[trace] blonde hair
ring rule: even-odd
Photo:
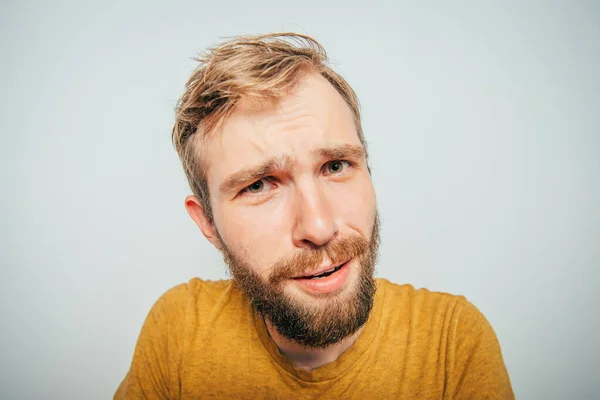
[[[288,94],[293,87],[307,74],[316,73],[325,78],[339,93],[351,109],[359,138],[366,152],[366,145],[361,127],[359,104],[356,94],[344,78],[329,67],[325,49],[314,39],[306,35],[291,33],[276,33],[264,35],[236,37],[208,50],[196,60],[200,63],[186,83],[185,90],[176,107],[176,118],[172,133],[172,140],[183,165],[184,170],[193,193],[200,201],[208,218],[212,223],[212,212],[208,187],[202,155],[202,139],[221,124],[232,112],[241,100],[276,101]]]

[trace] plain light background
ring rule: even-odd
[[[141,324],[153,303],[164,291],[195,276],[214,280],[228,277],[220,256],[206,241],[185,212],[182,199],[190,192],[170,139],[175,104],[194,65],[191,57],[226,36],[297,30],[314,36],[326,47],[335,66],[355,88],[361,101],[383,227],[379,276],[433,290],[463,294],[482,310],[496,330],[518,399],[591,399],[600,396],[599,296],[600,254],[600,6],[593,1],[433,2],[230,1],[226,2],[156,2],[142,1],[54,2],[2,1],[0,8],[0,150],[1,162],[0,397],[4,399],[109,399],[127,372]]]

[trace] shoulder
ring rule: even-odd
[[[488,335],[493,332],[489,323],[480,310],[463,296],[442,292],[431,291],[427,289],[417,289],[408,284],[401,285],[393,283],[385,279],[377,279],[378,291],[378,299],[383,309],[383,317],[391,322],[408,323],[414,327],[418,326],[432,328],[437,328],[452,336],[460,336],[460,332],[469,332],[469,338],[480,334]]]
[[[499,342],[491,325],[479,309],[463,296],[414,288],[410,285],[399,285],[379,278],[377,296],[384,320],[382,325],[386,340],[399,348],[410,346],[413,353],[433,354],[434,358],[444,360],[445,390],[453,398],[494,398],[510,399],[514,398],[508,374],[505,367]]]
[[[460,313],[460,310],[465,307],[473,307],[464,296],[441,292],[432,291],[423,288],[417,289],[409,284],[398,284],[390,282],[388,279],[377,279],[378,297],[385,309],[391,310],[402,311],[405,315],[407,311],[416,314],[437,314]]]
[[[209,307],[217,302],[224,297],[230,297],[235,291],[230,280],[222,280],[216,281],[204,280],[197,278],[193,278],[186,283],[182,283],[169,289],[162,295],[158,299],[152,307],[151,314],[160,319],[167,318],[171,320],[183,315],[189,308],[197,308],[199,304],[204,307]]]

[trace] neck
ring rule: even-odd
[[[299,344],[280,335],[277,331],[267,319],[265,319],[266,326],[269,334],[279,349],[281,353],[291,361],[295,367],[303,370],[310,371],[324,365],[335,361],[348,349],[352,346],[363,330],[364,326],[360,328],[357,332],[335,344],[322,349],[315,349],[307,348]]]

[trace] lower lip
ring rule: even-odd
[[[348,261],[342,265],[340,269],[334,273],[326,277],[319,279],[294,279],[294,281],[310,292],[317,294],[328,294],[337,291],[342,288],[347,281],[350,269],[348,265],[352,261]]]

